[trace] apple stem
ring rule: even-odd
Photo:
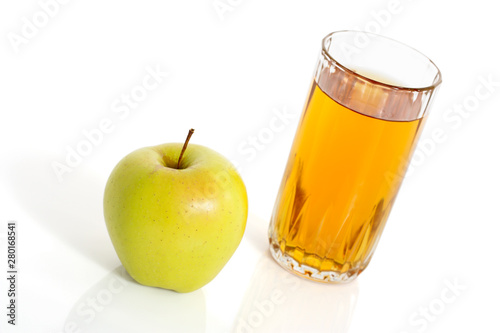
[[[194,129],[190,129],[189,131],[186,139],[180,154],[177,165],[177,169],[181,168],[180,167],[181,160],[186,149],[189,141],[194,132]]]

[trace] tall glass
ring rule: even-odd
[[[347,282],[356,278],[367,266],[379,240],[424,124],[429,107],[441,80],[440,72],[433,62],[414,49],[388,38],[369,33],[350,31],[338,31],[323,38],[321,53],[307,100],[294,140],[277,198],[269,227],[270,250],[276,261],[285,268],[301,276],[324,282]]]

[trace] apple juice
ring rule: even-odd
[[[422,128],[424,117],[410,121],[388,120],[356,112],[338,103],[314,81],[295,137],[274,209],[269,229],[271,248],[274,256],[302,275],[325,281],[329,279],[328,272],[348,281],[356,276],[367,266],[381,234],[399,188],[410,157]],[[365,96],[378,93],[364,91]]]

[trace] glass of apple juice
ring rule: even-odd
[[[307,99],[294,139],[269,226],[270,251],[275,260],[287,270],[313,280],[332,283],[353,281],[368,265],[381,235],[426,119],[429,107],[441,82],[441,74],[435,64],[421,53],[410,47],[386,37],[364,32],[340,31],[329,34],[323,39],[321,52]]]

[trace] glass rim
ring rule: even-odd
[[[401,90],[417,92],[424,91],[431,91],[436,89],[442,82],[442,77],[441,72],[435,63],[431,59],[421,52],[406,44],[385,36],[365,31],[349,30],[340,30],[329,33],[322,40],[322,54],[332,63],[350,74],[374,84],[387,87],[387,88]],[[436,74],[432,84],[421,87],[411,87],[404,85],[390,84],[371,78],[356,71],[348,67],[337,60],[328,52],[326,44],[328,40],[331,40],[332,36],[336,34],[340,34],[343,33],[358,33],[368,35],[372,37],[392,42],[420,55],[426,59],[436,70]]]

